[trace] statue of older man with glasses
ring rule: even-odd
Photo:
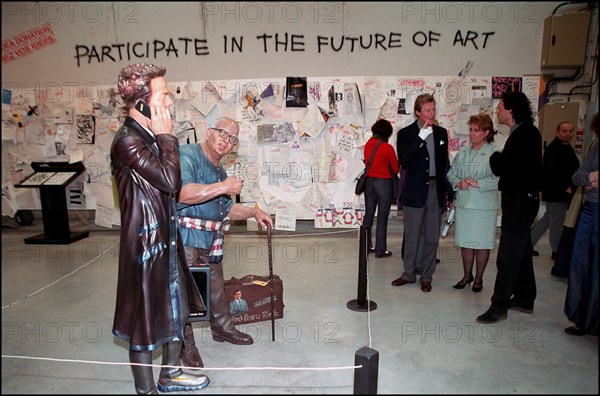
[[[258,208],[250,208],[238,203],[234,203],[231,197],[240,194],[243,186],[243,179],[237,176],[228,176],[220,162],[239,142],[239,127],[236,121],[227,117],[221,117],[205,132],[205,141],[199,144],[183,145],[180,149],[181,177],[181,188],[179,192],[178,205],[179,228],[184,246],[188,266],[203,266],[210,265],[211,294],[210,299],[210,324],[213,341],[221,342],[225,341],[239,345],[248,345],[253,343],[252,337],[237,330],[232,322],[228,308],[224,284],[222,261],[223,257],[223,235],[229,228],[230,220],[244,220],[254,216],[260,227],[274,226],[270,215]],[[192,323],[186,323],[184,345],[180,360],[189,367],[205,367],[195,344]]]

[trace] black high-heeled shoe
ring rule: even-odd
[[[482,291],[483,287],[483,282],[482,280],[479,282],[474,282],[472,287],[472,291],[477,293]]]
[[[474,280],[474,277],[472,275],[466,280],[462,280],[453,286],[453,288],[458,289],[463,289]]]

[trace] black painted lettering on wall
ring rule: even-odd
[[[279,52],[281,50],[284,52],[290,51],[293,52],[300,52],[305,51],[304,46],[304,35],[297,35],[293,34],[288,37],[288,33],[284,33],[281,37],[278,33],[273,36],[265,34],[257,36],[257,40],[262,40],[263,46],[263,52],[268,53],[270,49],[274,49],[275,52]]]
[[[235,52],[236,47],[237,49],[240,53],[243,52],[243,37],[244,39],[243,35],[238,41],[235,37],[231,37],[230,43],[231,45],[231,53]],[[228,53],[227,46],[228,48],[228,38],[225,34],[224,37],[224,53]]]
[[[401,33],[397,33],[391,32],[389,36],[388,47],[389,48],[398,48],[402,47],[401,42]]]
[[[207,40],[194,38],[179,37],[166,40],[156,40],[144,42],[131,42],[106,45],[91,45],[79,44],[75,45],[75,57],[78,68],[83,64],[128,61],[142,59],[156,59],[161,57],[200,56],[206,56],[210,54]],[[307,48],[320,54],[329,51],[337,52],[344,51],[351,53],[362,51],[386,51],[390,49],[403,48],[402,33],[398,32],[390,32],[386,34],[380,33],[352,36],[316,36],[314,40],[308,40],[308,44],[317,46]],[[307,52],[305,36],[300,34],[291,34],[287,33],[263,34],[256,36],[259,46],[258,50],[264,53],[283,52]],[[491,36],[496,32],[477,32],[470,30],[464,32],[460,29],[455,33],[452,43],[453,47],[458,45],[476,50],[485,49]],[[444,37],[439,33],[432,31],[418,31],[410,35],[412,44],[418,47],[434,47],[436,43],[449,45],[450,38]],[[223,35],[223,54],[229,54],[240,53],[244,52],[244,36],[238,37]]]
[[[358,42],[361,49],[367,50],[372,48],[376,50],[381,49],[385,51],[390,48],[398,48],[402,47],[401,40],[401,33],[396,33],[392,32],[388,35],[380,34],[369,34],[368,36],[350,37],[342,35],[341,37],[337,38],[332,36],[328,37],[322,36],[317,36],[317,45],[318,53],[321,53],[324,49],[329,48],[336,52],[338,52],[344,49],[349,49],[349,52],[354,52],[358,46],[354,45]]]
[[[430,44],[427,46],[431,47],[433,42],[439,42],[439,37],[442,36],[438,33],[430,31],[427,33],[421,31],[417,32],[413,35],[413,43],[420,47]]]
[[[471,42],[473,46],[476,50],[479,49],[476,41],[480,35],[478,33],[470,30],[469,29],[463,37],[461,30],[458,30],[455,35],[453,46],[456,46],[457,42],[464,47],[467,46],[468,42]],[[492,35],[496,32],[485,32],[480,34],[483,36],[482,48],[486,48],[487,41],[490,35]]]
[[[163,55],[167,57],[174,56],[178,58],[181,50],[182,55],[191,55],[190,43],[193,43],[193,54],[197,56],[209,55],[207,40],[183,38],[179,38],[175,39],[171,38],[166,42],[159,40],[155,40],[151,42],[132,42],[98,46],[94,45],[88,46],[79,44],[75,46],[75,57],[77,61],[77,66],[80,67],[82,59],[87,61],[88,65],[93,61],[99,63],[103,63],[108,61],[117,62],[125,60],[129,61],[138,58],[157,58]]]

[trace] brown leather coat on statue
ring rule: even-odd
[[[179,237],[175,204],[180,182],[179,148],[177,138],[168,134],[158,134],[155,139],[132,118],[128,117],[113,139],[111,150],[112,171],[118,188],[121,214],[121,229],[117,294],[113,333],[129,342],[131,350],[144,351],[153,350],[164,343],[183,340],[183,323],[187,318],[181,319],[181,303],[178,291],[179,284],[187,286],[191,305],[200,310],[204,310],[204,305],[186,264],[183,247]],[[178,258],[183,265],[177,265]]]

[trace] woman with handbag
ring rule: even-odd
[[[388,139],[392,134],[393,128],[390,122],[384,119],[380,119],[371,126],[372,136],[365,145],[364,152],[364,158],[369,160],[365,172],[367,179],[365,187],[365,212],[363,224],[367,229],[367,235],[368,253],[375,253],[375,257],[380,258],[392,256],[392,252],[387,249],[387,225],[393,198],[393,177],[399,173],[399,162],[393,146],[388,143]],[[372,224],[377,210],[376,243],[373,247],[372,234]]]

